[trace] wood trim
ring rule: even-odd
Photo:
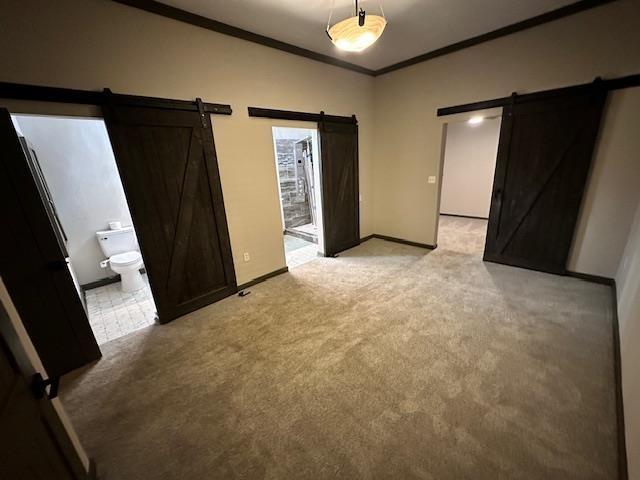
[[[89,458],[89,468],[87,474],[87,476],[88,480],[98,480],[97,470],[97,466],[95,461],[93,458]]]
[[[590,274],[571,271],[566,271],[566,275],[572,277],[593,283],[612,286],[615,286],[615,280],[612,278],[595,275]]]
[[[121,281],[120,274],[114,276],[105,278],[92,282],[85,284],[80,286],[83,293],[89,290],[116,283]]]
[[[437,246],[423,243],[416,242],[394,237],[384,235],[376,234],[372,234],[368,236],[361,239],[361,244],[373,238],[375,238],[387,241],[406,245],[433,250],[437,248]]]
[[[572,15],[599,6],[616,1],[614,0],[582,0],[537,16],[479,35],[411,58],[388,66],[375,71],[374,76],[378,76],[417,64],[489,41],[506,36]]]
[[[614,373],[616,404],[616,426],[618,458],[618,480],[628,480],[628,467],[626,445],[626,436],[624,410],[624,402],[622,388],[621,357],[618,309],[617,298],[617,289],[615,280],[612,278],[570,271],[566,271],[566,275],[589,282],[610,286],[612,298],[612,330]]]
[[[316,52],[265,36],[258,34],[177,8],[152,0],[112,0],[118,3],[133,7],[168,18],[244,40],[331,65],[339,67],[359,73],[374,76],[376,71],[327,55]]]
[[[123,94],[116,94],[107,89],[100,91],[94,91],[35,85],[6,82],[0,82],[0,98],[78,104],[103,106],[107,101],[112,103],[136,106],[156,106],[164,108],[192,111],[198,111],[198,107],[195,101],[179,100]],[[232,115],[232,110],[229,104],[204,103],[205,112],[211,114]]]
[[[256,278],[245,283],[237,287],[238,291],[241,291],[245,289],[255,285],[263,282],[271,278],[288,272],[290,270],[286,266],[282,268],[271,272]]]
[[[437,117],[482,110],[496,108],[501,108],[509,104],[511,100],[511,96],[475,102],[448,107],[437,108]]]
[[[322,112],[318,113],[313,113],[293,111],[257,107],[248,107],[248,115],[252,117],[269,118],[282,120],[305,121],[318,123],[322,119],[329,122],[350,124],[357,123],[355,115],[351,116],[345,116],[327,115]]]
[[[112,1],[195,26],[265,46],[341,68],[371,76],[378,76],[461,50],[473,46],[502,37],[615,1],[616,0],[581,0],[574,3],[540,15],[449,45],[376,70],[364,67],[327,55],[316,52],[236,27],[174,7],[152,0],[112,0]]]
[[[458,105],[449,107],[437,108],[437,117],[493,108],[501,108],[511,104],[513,94],[510,96]],[[593,88],[594,82],[571,86],[517,95],[518,103],[531,101],[535,101],[556,96],[565,95],[573,91],[585,90]],[[640,86],[640,74],[627,75],[628,76],[605,80],[595,79],[604,90],[609,91]]]
[[[619,480],[628,480],[628,466],[626,446],[626,438],[623,395],[622,384],[620,337],[617,297],[617,288],[614,279],[611,284],[612,299],[613,333],[613,346],[615,385],[616,391],[616,424],[617,436],[618,458],[618,476]]]
[[[465,215],[454,214],[444,213],[440,213],[439,216],[444,216],[460,218],[464,218],[482,220],[488,220],[488,217],[484,217]]]
[[[83,292],[111,284],[117,283],[121,281],[121,278],[119,274],[115,274],[117,275],[110,277],[106,277],[93,282],[90,282],[86,284],[80,285],[80,287]],[[143,266],[140,270],[140,274],[145,274],[146,270]]]

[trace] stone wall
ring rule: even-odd
[[[311,214],[308,200],[306,183],[302,163],[297,163],[301,156],[295,154],[297,140],[281,139],[277,139],[276,144],[277,160],[280,183],[281,198],[284,216],[285,227],[290,228],[306,224],[311,223]]]

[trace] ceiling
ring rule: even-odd
[[[369,69],[376,70],[396,63],[497,29],[576,2],[571,0],[381,0],[388,25],[381,39],[366,51],[358,53],[347,53],[336,49],[324,33],[331,8],[335,2],[332,24],[353,14],[353,1],[347,0],[159,0],[165,4],[218,21],[319,53],[331,56]],[[371,13],[379,12],[379,0],[360,0],[360,6]]]

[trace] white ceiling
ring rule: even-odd
[[[270,0],[161,0],[161,2],[193,13],[320,53],[342,59],[370,69],[378,69],[401,61],[541,14],[575,2],[575,0],[381,0],[388,25],[381,39],[366,51],[359,53],[348,53],[336,50],[324,32],[332,4],[336,3],[332,23],[352,15],[354,1],[346,0]],[[379,12],[379,0],[360,0],[360,6],[371,13]]]

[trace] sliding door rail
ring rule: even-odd
[[[355,115],[347,116],[326,115],[324,112],[316,113],[312,113],[292,111],[254,107],[248,107],[248,113],[250,117],[255,117],[270,118],[282,120],[286,120],[318,122],[322,119],[328,121],[337,123],[358,124]]]
[[[94,91],[45,86],[5,82],[0,82],[0,99],[11,99],[91,105],[104,105],[108,101],[112,104],[167,108],[190,111],[198,111],[197,101],[166,99],[162,98],[112,93],[108,88],[101,91]],[[229,104],[204,103],[204,113],[227,115],[233,114]]]
[[[518,102],[535,101],[555,96],[565,95],[571,91],[587,90],[593,87],[594,83],[608,91],[640,86],[640,74],[636,74],[614,79],[604,80],[597,79],[590,83],[582,84],[554,89],[518,95]],[[437,116],[443,116],[474,111],[487,109],[504,107],[510,103],[512,96],[493,99],[437,109]]]

